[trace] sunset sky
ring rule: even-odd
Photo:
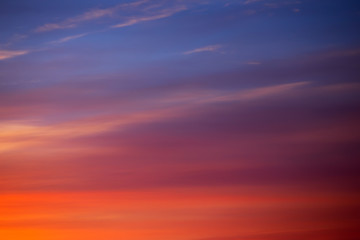
[[[360,5],[357,0],[64,0],[1,0],[0,8],[0,240],[356,240],[360,238]]]

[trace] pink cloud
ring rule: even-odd
[[[18,56],[24,55],[29,53],[31,51],[27,50],[0,50],[0,60],[3,60],[11,58]]]

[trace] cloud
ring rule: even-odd
[[[109,116],[100,115],[96,117],[85,118],[65,123],[48,125],[4,125],[0,132],[1,148],[6,153],[17,152],[19,159],[23,153],[27,159],[31,159],[31,152],[38,151],[50,154],[56,151],[51,158],[53,162],[58,161],[58,165],[54,165],[55,176],[50,174],[39,176],[37,171],[33,176],[24,177],[25,188],[32,190],[46,189],[57,190],[83,190],[178,187],[201,186],[267,185],[288,186],[295,184],[331,183],[333,189],[335,178],[341,187],[357,177],[356,170],[346,165],[342,168],[331,165],[318,165],[323,163],[318,157],[320,153],[326,159],[334,159],[346,149],[346,144],[352,139],[357,140],[352,134],[356,129],[358,116],[354,118],[352,112],[357,109],[341,106],[334,106],[329,102],[319,98],[318,94],[304,103],[304,95],[299,96],[289,93],[286,99],[267,99],[251,103],[232,102],[212,103],[181,111],[175,108],[165,111],[151,111]],[[192,164],[192,159],[196,163],[208,163],[205,168],[191,170],[178,167]],[[117,174],[131,165],[140,170],[130,174]],[[153,167],[149,173],[145,168],[141,170],[142,165],[151,162],[153,166],[162,166],[157,171]],[[294,162],[306,156],[299,165],[290,166],[284,163],[289,159]],[[72,181],[61,181],[61,177],[66,178],[67,173],[76,173]],[[227,164],[238,164],[241,158],[241,166],[223,168]],[[69,163],[76,159],[69,172],[69,166],[64,164],[64,158]],[[276,86],[286,92],[290,86]],[[357,159],[349,154],[347,161]],[[46,171],[51,170],[47,167],[38,165]],[[7,174],[8,179],[12,177],[12,172]],[[317,164],[311,166],[313,158]],[[270,164],[266,167],[260,162]],[[67,154],[75,154],[71,158]],[[96,169],[95,176],[92,169]],[[354,119],[352,124],[349,119]],[[193,101],[189,105],[194,106]]]
[[[38,32],[43,32],[55,30],[60,29],[72,28],[76,27],[76,24],[74,23],[69,22],[65,21],[65,22],[57,24],[56,23],[46,24],[37,28],[35,31]]]
[[[279,96],[308,85],[311,83],[303,80],[303,82],[299,82],[275,85],[248,89],[246,90],[229,91],[213,90],[200,90],[191,92],[187,91],[172,92],[171,97],[160,98],[162,99],[157,99],[158,102],[167,103],[169,104],[174,103],[178,104],[180,103],[187,104],[185,103],[200,104],[219,103],[224,102],[241,101],[258,100],[256,99],[269,98],[275,96]]]
[[[11,58],[22,55],[28,54],[30,52],[27,50],[0,50],[0,60],[3,60]]]
[[[105,17],[110,17],[114,14],[121,9],[132,7],[136,7],[142,4],[147,2],[147,0],[141,0],[143,1],[138,1],[133,3],[121,4],[115,6],[110,8],[98,9],[93,9],[86,12],[80,15],[70,18],[58,23],[51,23],[45,24],[39,27],[34,31],[36,32],[43,32],[55,30],[60,29],[64,29],[77,27],[78,24],[89,21]]]
[[[50,42],[53,44],[58,44],[66,42],[71,40],[80,38],[87,35],[89,33],[84,33],[82,34],[74,35],[62,38],[58,40]]]
[[[0,44],[0,48],[1,46],[6,47],[8,47],[14,44],[15,43],[16,43],[27,38],[29,36],[25,34],[14,34],[6,43],[2,44]]]
[[[187,9],[187,8],[183,6],[172,9],[166,9],[159,12],[158,14],[150,16],[137,16],[133,17],[126,21],[122,23],[111,26],[111,28],[120,28],[129,26],[142,22],[151,21],[164,18],[169,17],[175,14],[176,13]]]
[[[242,91],[241,90],[233,94],[229,94],[218,97],[211,99],[211,101],[230,101],[235,100],[233,101],[247,100],[260,99],[258,98],[268,97],[281,94],[300,87],[310,84],[310,82],[303,81],[303,82],[290,83],[271,86],[263,87],[256,88]]]
[[[217,44],[219,45],[211,45],[199,48],[194,49],[189,51],[184,52],[183,54],[187,55],[195,53],[206,52],[215,52],[223,46],[221,45]]]
[[[19,123],[15,124],[11,121],[3,121],[3,125],[0,128],[0,138],[2,141],[1,152],[50,142],[50,139],[60,139],[67,136],[75,137],[80,136],[92,135],[121,128],[125,129],[132,126],[161,120],[177,118],[184,114],[184,108],[188,108],[191,106],[202,106],[220,103],[224,104],[234,102],[247,101],[269,97],[286,93],[296,88],[306,85],[308,82],[297,82],[299,83],[284,84],[267,87],[253,88],[254,89],[226,92],[217,90],[209,91],[201,90],[190,93],[187,91],[174,92],[150,99],[146,100],[149,105],[149,109],[144,111],[141,106],[143,106],[143,101],[132,104],[133,112],[131,113],[125,112],[112,115],[107,115],[96,117],[91,117],[62,123],[49,126],[45,125],[43,126]],[[80,101],[85,101],[93,107],[99,103],[102,110],[110,108],[115,105],[119,106],[121,99],[90,99],[77,90],[73,89],[56,89],[46,88],[41,91],[32,92],[29,96],[10,96],[2,98],[4,103],[0,104],[2,108],[1,115],[14,114],[17,110],[23,113],[30,112],[35,116],[29,118],[37,118],[38,113],[44,117],[49,114],[46,109],[56,108],[58,114],[64,111],[63,107],[67,113],[83,111],[86,107],[82,106],[78,106]],[[69,102],[67,103],[62,99],[65,94]],[[129,100],[135,100],[138,96],[135,95],[134,98],[126,98]],[[7,102],[12,102],[11,106],[8,106]],[[19,100],[19,104],[14,103]],[[31,140],[35,137],[36,141]]]
[[[262,1],[263,0],[247,0],[242,4],[246,4],[245,5],[254,3]]]

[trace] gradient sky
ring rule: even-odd
[[[0,7],[0,240],[290,240],[360,240],[360,147],[360,4],[358,0],[191,0],[60,0],[2,0]]]

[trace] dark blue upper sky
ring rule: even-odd
[[[246,68],[248,64],[272,60],[297,57],[316,52],[356,48],[360,38],[358,31],[360,16],[360,10],[358,1],[332,1],[290,0],[283,1],[267,0],[227,1],[223,0],[203,1],[180,0],[172,1],[97,1],[93,0],[81,1],[17,1],[0,1],[1,48],[4,64],[13,64],[15,70],[21,64],[43,68],[41,76],[38,71],[23,67],[28,79],[20,75],[17,80],[25,83],[36,79],[37,84],[48,84],[54,82],[67,80],[72,76],[91,74],[106,74],[124,72],[136,72],[140,69],[161,68],[170,75],[185,76],[218,72]],[[48,63],[52,66],[51,73],[47,74],[48,69]],[[6,74],[2,81],[7,81]]]

